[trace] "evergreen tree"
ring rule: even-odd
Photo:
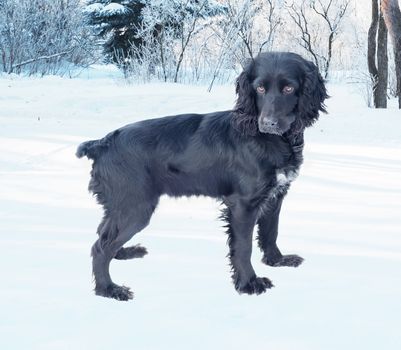
[[[132,45],[139,47],[142,43],[141,39],[137,36],[138,29],[141,25],[141,12],[144,6],[143,0],[88,0],[84,13],[88,24],[93,26],[96,35],[104,40],[104,52],[108,60],[113,62],[120,63],[129,56],[129,50]]]
[[[142,37],[144,26],[147,32],[151,31],[151,36],[156,39],[165,28],[170,28],[178,39],[181,34],[186,21],[195,15],[201,18],[212,17],[221,14],[225,11],[225,7],[214,0],[171,0],[167,1],[155,0],[87,0],[87,5],[84,11],[88,23],[94,27],[96,34],[104,40],[104,52],[109,60],[120,64],[131,59],[130,53],[133,46],[137,49],[136,53],[141,52],[141,47],[144,43]],[[144,23],[143,11],[147,9],[147,15],[146,23]],[[152,19],[149,22],[149,11],[150,10]]]

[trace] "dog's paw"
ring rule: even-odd
[[[279,259],[274,261],[269,259],[267,256],[263,257],[262,262],[270,266],[277,267],[283,266],[294,267],[298,267],[304,260],[303,258],[297,255],[284,255]]]
[[[101,296],[115,299],[121,301],[127,301],[133,298],[133,292],[128,287],[116,285],[117,284],[112,284],[104,288],[100,287],[96,287],[95,290],[95,294]]]
[[[120,260],[126,260],[136,258],[142,258],[148,253],[146,248],[141,246],[139,244],[134,246],[128,247],[123,247],[118,250],[114,258]]]
[[[249,294],[256,294],[258,295],[262,293],[266,292],[266,290],[271,288],[275,286],[273,284],[268,278],[262,277],[258,277],[254,276],[248,283],[243,286],[239,286],[238,285],[237,290],[240,294],[244,293]]]

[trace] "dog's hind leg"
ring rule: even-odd
[[[109,267],[111,260],[116,257],[122,259],[143,256],[146,249],[142,247],[138,246],[126,248],[121,247],[138,232],[145,228],[148,224],[151,216],[152,215],[157,203],[150,203],[148,202],[140,206],[138,205],[130,207],[123,212],[114,213],[108,212],[99,227],[99,238],[92,247],[92,256],[93,272],[95,283],[95,294],[102,296],[112,298],[119,300],[127,300],[132,299],[133,294],[128,287],[118,285],[113,282],[110,276]]]

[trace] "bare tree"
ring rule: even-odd
[[[278,12],[276,0],[227,0],[224,2],[227,7],[228,14],[222,23],[225,27],[227,22],[234,25],[235,33],[240,41],[241,45],[235,47],[242,50],[241,56],[249,58],[253,57],[264,50],[271,49],[278,27],[281,23],[281,18]]]
[[[287,4],[287,10],[290,17],[293,21],[296,27],[301,35],[297,40],[300,46],[306,50],[312,57],[316,65],[320,70],[319,54],[318,54],[314,44],[314,38],[312,37],[312,33],[309,27],[309,23],[307,13],[306,1],[304,0],[300,3]]]
[[[243,55],[239,54],[240,49],[238,47],[238,28],[237,23],[239,22],[235,19],[227,20],[228,17],[223,17],[215,24],[217,25],[211,27],[213,31],[216,42],[215,46],[219,50],[215,50],[217,54],[217,61],[214,67],[211,79],[208,89],[209,93],[210,92],[216,79],[221,73],[222,67],[226,65],[230,65],[230,68],[234,68],[236,62],[241,62],[243,59]]]
[[[381,0],[381,7],[385,21],[391,37],[393,46],[396,75],[397,83],[397,91],[399,108],[401,109],[401,13],[399,5],[397,0]]]
[[[85,65],[94,60],[93,42],[88,29],[83,24],[81,13],[80,0],[0,0],[0,66],[6,73],[17,73],[24,72],[30,74],[65,74],[71,65]]]
[[[381,11],[379,12],[378,0],[372,0],[372,21],[368,33],[368,51],[367,55],[368,63],[368,67],[372,82],[372,86],[374,101],[374,106],[377,108],[387,108],[387,96],[388,74],[387,38],[387,30]]]
[[[324,77],[327,79],[333,54],[333,45],[340,31],[342,22],[346,14],[350,0],[302,0],[297,2],[287,3],[287,10],[290,17],[295,24],[301,36],[298,42],[312,57],[315,63],[323,72]],[[326,46],[323,50],[319,50],[317,37],[322,35],[323,29],[327,37]],[[313,20],[312,15],[315,15],[315,21]]]
[[[171,80],[178,82],[180,73],[185,60],[187,51],[191,43],[197,35],[209,26],[214,17],[224,12],[224,8],[220,3],[210,0],[176,0],[172,1],[152,0],[143,0],[144,7],[141,13],[143,18],[142,28],[138,29],[138,36],[142,38],[143,42],[149,53],[153,52],[153,56],[156,65],[161,65],[163,77],[164,81]],[[151,38],[152,35],[155,38],[150,41],[145,38]],[[146,60],[149,57],[144,56],[142,60]]]
[[[322,2],[322,0],[314,0],[311,4],[313,11],[317,14],[323,19],[327,26],[329,34],[328,38],[327,47],[327,56],[323,56],[324,66],[323,68],[326,79],[328,74],[331,60],[332,60],[332,53],[333,43],[339,31],[341,23],[347,10],[350,0],[342,0],[338,1],[332,0]]]
[[[194,10],[192,16],[188,16],[187,11],[184,6],[180,11],[178,23],[180,23],[178,30],[178,35],[180,44],[179,49],[179,53],[175,71],[174,76],[174,82],[178,82],[178,76],[179,72],[184,56],[186,50],[191,39],[196,32],[197,31],[201,30],[201,28],[197,28],[198,23],[202,17],[202,13],[208,0],[203,0]]]
[[[261,52],[272,49],[275,41],[279,26],[282,24],[282,18],[276,0],[226,0],[222,2],[227,7],[227,14],[219,19],[212,28],[214,35],[216,39],[215,44],[218,50],[214,50],[215,55],[217,52],[217,60],[212,71],[211,81],[208,90],[211,90],[216,79],[221,73],[224,67],[231,69],[235,68],[238,63],[243,67],[247,61]]]
[[[227,1],[228,13],[226,20],[235,23],[236,33],[241,41],[245,50],[242,56],[250,58],[254,56],[253,41],[253,35],[254,19],[258,14],[262,7],[260,2],[258,1],[247,0],[243,1],[231,1]]]
[[[266,39],[260,43],[259,48],[259,53],[263,51],[266,46],[271,48],[273,45],[276,33],[279,27],[282,23],[282,19],[277,8],[277,4],[275,0],[265,0],[265,9],[263,10],[264,16],[264,23],[267,23],[268,26]]]

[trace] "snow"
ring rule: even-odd
[[[129,11],[126,7],[120,4],[116,3],[110,3],[106,5],[105,5],[101,3],[94,3],[89,5],[85,6],[84,11],[85,14],[93,14],[103,16],[112,16],[116,15],[123,14]]]
[[[99,13],[104,9],[104,5],[100,3],[92,3],[94,4],[87,5],[84,9],[84,13],[88,14],[95,13]]]
[[[116,3],[110,3],[104,7],[102,11],[102,15],[109,16],[117,15],[118,14],[122,14],[128,11],[128,9],[124,6],[120,4]]]
[[[225,233],[218,218],[219,204],[207,198],[163,199],[149,226],[132,240],[147,247],[150,254],[143,259],[113,262],[111,268],[114,281],[133,287],[135,300],[125,303],[94,296],[89,253],[101,215],[100,209],[86,191],[91,162],[73,156],[80,141],[101,137],[119,126],[141,119],[185,112],[206,112],[231,108],[235,99],[233,85],[218,86],[209,94],[205,87],[171,84],[126,85],[117,72],[96,70],[96,75],[86,70],[80,78],[68,79],[55,77],[35,78],[0,75],[0,247],[0,265],[2,280],[0,291],[0,349],[102,349],[125,348],[146,349],[224,349],[263,348],[276,350],[289,349],[401,349],[401,305],[400,301],[401,289],[401,114],[393,101],[389,110],[369,110],[351,85],[329,84],[328,114],[306,133],[305,162],[284,203],[280,223],[279,245],[284,253],[299,253],[306,261],[298,269],[262,266],[260,253],[255,245],[253,263],[258,274],[272,279],[276,287],[261,296],[237,295],[230,281]]]

